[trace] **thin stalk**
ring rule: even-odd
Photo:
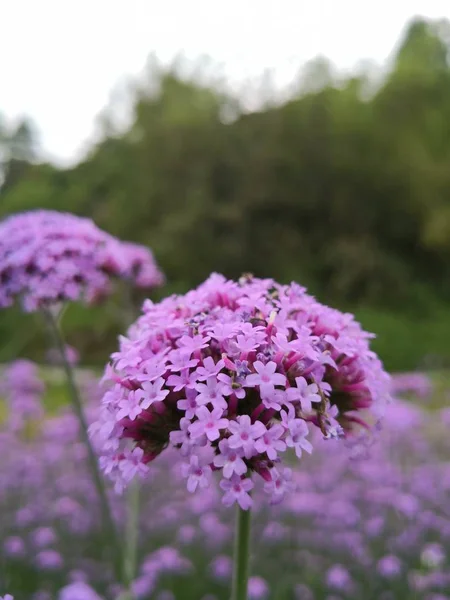
[[[66,378],[67,385],[72,406],[79,423],[79,427],[82,440],[86,448],[88,456],[88,462],[97,493],[100,503],[104,529],[110,539],[110,550],[113,554],[114,560],[114,567],[116,575],[120,576],[120,558],[118,540],[115,524],[112,515],[103,479],[99,469],[97,457],[92,445],[88,432],[88,426],[75,380],[74,373],[66,352],[66,347],[54,315],[49,311],[45,311],[45,315],[57,349],[60,355]]]
[[[247,594],[249,571],[249,557],[250,541],[251,519],[251,510],[244,510],[238,507],[236,523],[236,528],[234,552],[234,567],[232,585],[232,591],[231,600],[247,600]]]

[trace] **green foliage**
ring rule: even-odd
[[[23,126],[10,134],[2,127],[2,139],[7,147],[3,186],[0,196],[0,215],[35,207],[55,208],[93,217],[100,226],[121,237],[150,245],[168,277],[168,292],[183,291],[201,281],[213,270],[235,278],[245,271],[286,281],[300,280],[323,300],[342,308],[360,306],[368,328],[379,332],[378,349],[392,368],[412,368],[429,353],[449,358],[445,334],[450,328],[450,315],[446,307],[450,296],[450,104],[449,23],[413,20],[401,43],[389,74],[377,91],[367,98],[365,77],[352,77],[336,85],[330,65],[321,58],[308,68],[298,92],[286,102],[248,114],[237,101],[214,88],[184,79],[173,70],[154,74],[150,85],[140,85],[134,92],[133,118],[128,128],[120,133],[110,130],[84,160],[74,168],[64,170],[34,162],[32,128]],[[114,336],[121,327],[108,311],[100,311],[73,335],[85,339],[93,321],[97,339],[83,345],[93,358],[102,340]],[[23,329],[14,315],[0,318],[0,333],[8,338],[20,337]]]
[[[373,340],[372,347],[383,359],[387,369],[393,372],[403,371],[404,370],[446,368],[450,368],[450,319],[448,311],[441,309],[434,314],[423,317],[397,312],[380,311],[368,308],[356,309],[356,316],[367,331],[376,332],[377,337]]]

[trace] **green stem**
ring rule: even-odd
[[[88,432],[88,427],[82,404],[75,381],[74,373],[67,356],[65,343],[59,330],[57,321],[52,313],[49,310],[45,312],[45,316],[54,340],[55,345],[61,357],[72,407],[78,420],[81,437],[87,451],[88,457],[88,462],[97,493],[100,503],[104,528],[110,539],[110,550],[113,554],[114,560],[114,567],[116,575],[120,575],[120,558],[118,540],[115,524],[112,515],[103,479],[99,469],[97,457],[92,445]]]
[[[251,518],[251,513],[250,509],[246,511],[238,507],[238,511],[236,523],[236,528],[234,554],[234,570],[233,575],[231,600],[247,600],[247,592],[249,572],[249,558],[250,540]]]

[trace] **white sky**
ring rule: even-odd
[[[274,70],[278,84],[288,84],[306,61],[319,54],[329,57],[338,68],[350,68],[365,58],[381,64],[387,59],[409,18],[417,14],[434,18],[450,17],[450,0],[380,0],[373,2],[358,0],[165,0],[0,0],[0,113],[12,118],[25,113],[34,119],[40,132],[43,149],[57,162],[70,162],[79,157],[94,129],[95,117],[108,102],[112,91],[128,77],[141,72],[150,53],[154,52],[162,62],[167,62],[181,52],[191,60],[205,53],[223,66],[222,73],[233,83],[261,74],[266,68]]]

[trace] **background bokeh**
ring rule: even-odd
[[[365,329],[377,333],[373,345],[391,373],[394,400],[376,437],[363,446],[314,439],[314,454],[303,457],[293,476],[298,491],[276,508],[263,504],[256,489],[249,600],[362,600],[450,600],[450,469],[449,456],[450,288],[450,20],[416,17],[407,22],[383,67],[360,66],[342,73],[333,64],[354,41],[362,54],[363,15],[352,1],[305,3],[305,14],[318,6],[355,15],[355,22],[342,29],[342,19],[334,25],[341,39],[328,58],[316,57],[283,90],[267,73],[244,90],[217,76],[220,69],[211,59],[148,60],[146,70],[123,86],[127,111],[112,96],[97,119],[95,141],[71,163],[47,152],[40,133],[49,125],[30,109],[48,103],[56,108],[54,129],[65,119],[72,137],[90,103],[85,100],[100,93],[89,86],[94,73],[103,83],[124,69],[126,45],[134,33],[126,28],[148,0],[125,3],[123,37],[117,36],[111,22],[121,23],[122,2],[53,3],[49,0],[4,0],[16,21],[3,25],[0,0],[0,216],[45,207],[88,217],[113,235],[151,247],[168,283],[150,294],[155,299],[196,286],[214,270],[234,279],[247,272],[284,282],[299,281],[323,303],[354,313]],[[58,360],[52,354],[42,318],[16,308],[0,311],[0,593],[12,592],[17,600],[97,600],[117,597],[95,492]],[[226,600],[229,596],[234,514],[221,505],[216,485],[197,495],[186,494],[179,456],[168,450],[154,461],[141,490],[137,573],[132,587],[137,600]],[[63,327],[89,422],[95,421],[103,392],[98,387],[99,373],[146,295],[117,282],[118,292],[103,305],[88,308],[74,304],[65,308]],[[254,26],[259,27],[258,11],[252,17],[249,0],[224,23],[226,44],[246,35],[251,56]],[[380,38],[388,38],[403,4],[414,10],[415,0],[380,1],[376,8],[386,12],[373,23]],[[333,18],[318,9],[311,36],[332,41]],[[193,28],[195,0],[184,9],[169,16],[169,29]],[[35,117],[12,118],[8,73],[14,75],[15,94]],[[126,496],[115,495],[109,485],[110,500],[121,531],[126,530]],[[277,63],[282,24],[267,42],[266,53]],[[143,45],[166,51],[163,32]],[[106,43],[99,53],[92,52],[93,71],[84,72],[95,41]],[[273,13],[289,21],[287,2]],[[85,84],[79,89],[78,70],[83,72]],[[113,56],[105,49],[114,40]]]
[[[37,207],[65,210],[92,217],[101,227],[120,237],[151,246],[170,283],[163,293],[181,291],[202,281],[213,270],[235,278],[243,272],[303,283],[324,302],[355,312],[365,328],[377,332],[375,347],[391,370],[449,366],[450,360],[450,168],[450,23],[416,18],[410,22],[397,46],[388,71],[374,79],[369,72],[338,76],[324,58],[308,64],[284,101],[265,90],[266,101],[258,111],[249,111],[237,93],[234,97],[206,76],[186,76],[178,64],[165,69],[152,62],[143,78],[130,84],[133,108],[130,125],[117,127],[107,107],[103,113],[101,139],[77,165],[64,168],[42,161],[35,125],[26,119],[14,124],[0,119],[1,164],[0,216]],[[103,363],[105,343],[111,348],[119,327],[113,306],[90,313],[74,306],[68,311],[66,325],[69,341],[79,348],[84,363]],[[21,354],[39,358],[42,341],[39,321],[10,310],[0,314],[1,362]]]

